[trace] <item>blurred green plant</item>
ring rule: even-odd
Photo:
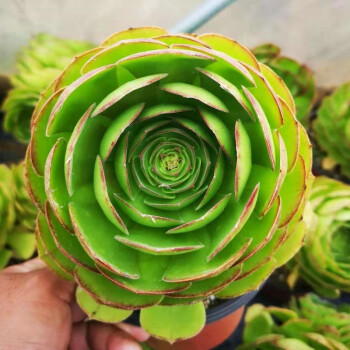
[[[28,47],[23,48],[16,61],[17,73],[12,75],[10,78],[13,88],[9,91],[7,97],[4,102],[2,108],[5,114],[4,121],[4,130],[13,134],[20,141],[24,143],[28,143],[30,138],[30,120],[35,107],[40,97],[40,93],[54,80],[65,67],[76,55],[93,47],[89,42],[61,39],[45,33],[35,36],[29,43]]]
[[[0,269],[4,268],[12,258],[20,260],[27,260],[34,254],[36,246],[34,233],[37,210],[30,199],[24,183],[24,167],[22,162],[18,165],[12,165],[10,169],[7,165],[0,165]]]
[[[315,139],[321,150],[325,152],[326,155],[322,162],[323,167],[328,170],[333,168],[338,165],[340,166],[340,172],[349,179],[350,177],[350,82],[348,82],[339,87],[329,96],[324,98],[318,111],[316,120],[312,124]]]
[[[309,127],[309,117],[316,98],[317,93],[315,85],[313,73],[306,65],[301,64],[295,60],[281,55],[281,49],[277,46],[270,43],[257,46],[253,50],[253,52],[259,61],[267,65],[271,68],[281,77],[288,87],[292,94],[294,99],[296,110],[296,117],[305,127]]]
[[[171,342],[191,337],[199,332],[205,324],[205,300],[211,295],[221,298],[237,297],[258,288],[276,267],[283,265],[299,250],[304,238],[305,228],[302,216],[313,178],[311,171],[312,156],[307,132],[296,119],[293,98],[283,81],[268,67],[259,63],[251,52],[233,40],[217,34],[204,34],[199,36],[173,35],[158,27],[133,28],[110,36],[100,46],[77,57],[50,86],[42,96],[33,116],[32,135],[26,160],[28,180],[33,200],[40,211],[37,228],[38,253],[54,271],[80,284],[77,293],[78,302],[90,317],[113,323],[128,317],[132,311],[140,309],[140,322],[148,333]]]
[[[291,273],[288,278],[289,285],[293,288],[299,276],[303,278],[308,284],[312,286],[316,293],[329,298],[335,298],[339,297],[341,291],[350,292],[350,256],[349,252],[350,244],[350,186],[344,183],[323,176],[316,178],[313,184],[310,200],[304,215],[307,226],[307,232],[305,244],[296,256],[290,261],[288,265],[291,269]]]
[[[324,301],[314,294],[309,294],[299,299],[292,301],[289,309],[280,308],[272,306],[266,307],[260,304],[255,304],[248,309],[245,318],[245,326],[243,334],[243,344],[236,349],[239,350],[348,350],[350,346],[350,305],[344,305],[336,306],[329,302]]]

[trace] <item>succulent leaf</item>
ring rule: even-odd
[[[312,126],[315,134],[315,138],[317,143],[326,154],[331,161],[333,169],[337,165],[339,165],[341,173],[348,178],[350,178],[350,155],[349,151],[350,147],[350,133],[349,135],[350,116],[348,104],[350,100],[350,83],[346,83],[339,87],[329,96],[324,98],[317,114],[317,117]]]
[[[0,269],[5,267],[9,262],[11,258],[19,260],[27,260],[34,254],[36,247],[34,231],[37,214],[37,210],[30,198],[25,185],[24,164],[20,164],[9,167],[6,165],[0,165]]]
[[[293,300],[289,309],[284,309],[272,307],[265,307],[259,304],[255,304],[248,309],[245,320],[245,326],[243,336],[243,344],[237,348],[240,350],[247,349],[255,350],[262,349],[298,349],[334,350],[332,349],[344,350],[348,349],[350,344],[349,337],[349,327],[344,325],[349,323],[350,319],[350,315],[346,309],[346,305],[342,305],[336,306],[328,302],[324,301],[317,296],[312,294],[308,294],[297,301]]]
[[[305,127],[309,126],[309,116],[312,108],[315,102],[316,94],[316,88],[312,71],[307,66],[302,64],[291,58],[282,56],[280,48],[273,44],[263,44],[256,47],[252,50],[260,64],[260,68],[266,78],[276,92],[285,102],[291,110],[296,112],[296,117]]]
[[[350,268],[348,255],[349,239],[350,205],[350,186],[344,183],[325,177],[317,177],[312,187],[308,210],[306,217],[306,242],[300,251],[291,262],[289,266],[313,288],[320,295],[330,298],[338,297],[341,291],[350,291]]]
[[[74,59],[76,55],[92,48],[92,44],[86,42],[63,39],[47,34],[42,33],[38,35],[30,41],[28,47],[22,49],[16,63],[17,69],[17,73],[11,76],[11,81],[13,88],[9,93],[3,105],[3,110],[5,111],[4,128],[6,131],[11,133],[20,141],[24,143],[28,143],[30,139],[30,129],[31,117],[35,107],[39,101],[41,92],[48,87],[51,82],[58,77],[61,72],[70,61]]]
[[[177,340],[191,337],[199,333],[205,325],[205,309],[202,302],[198,302],[191,305],[163,306],[158,305],[141,310],[140,319],[141,325],[148,333],[161,339],[165,339],[171,343]]]

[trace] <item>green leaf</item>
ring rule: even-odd
[[[109,280],[100,274],[77,266],[75,270],[75,275],[78,285],[98,302],[107,306],[128,310],[138,309],[152,306],[159,303],[162,299],[162,295],[148,295],[136,294],[120,287]]]
[[[227,194],[204,214],[201,217],[183,224],[167,231],[166,233],[180,233],[197,230],[205,226],[220,216],[225,209],[229,202],[231,194]]]
[[[36,249],[35,236],[32,232],[20,232],[23,231],[19,228],[17,231],[13,232],[8,236],[7,243],[11,248],[13,252],[14,257],[22,260],[26,260],[30,258],[34,253]]]
[[[116,44],[106,47],[100,50],[83,65],[81,72],[84,74],[94,69],[111,64],[113,64],[117,62],[121,59],[135,53],[147,51],[167,48],[168,46],[158,41],[151,39],[140,38],[139,40],[116,42]],[[116,38],[112,39],[115,40]]]
[[[309,346],[305,343],[302,341],[298,339],[278,339],[277,341],[276,339],[276,344],[280,349],[287,350],[296,350],[294,349],[303,350],[314,350],[314,348]]]
[[[166,30],[162,28],[153,26],[147,26],[149,27],[130,28],[126,30],[118,32],[113,34],[103,41],[101,45],[103,46],[107,46],[118,42],[124,40],[135,39],[146,38],[150,38],[162,35],[167,34]]]
[[[164,306],[155,306],[141,310],[140,317],[141,326],[150,334],[158,338],[167,340],[168,342],[173,343],[178,340],[188,339],[199,333],[203,328],[205,324],[205,310],[204,305],[201,301],[192,305]]]
[[[94,106],[92,105],[84,114],[75,127],[68,142],[67,149],[65,153],[64,164],[65,176],[68,192],[71,197],[77,190],[85,185],[90,184],[93,179],[93,170],[96,158],[98,154],[101,140],[109,125],[110,121],[106,117],[91,118],[91,112]],[[86,149],[90,149],[87,154]],[[81,169],[85,169],[82,173]]]
[[[165,78],[168,74],[154,74],[130,81],[118,87],[113,91],[106,96],[96,107],[92,113],[92,118],[102,113],[118,102],[126,96],[131,93],[139,89],[141,89],[157,82]],[[118,118],[114,119],[116,123],[126,123],[130,116],[131,111],[134,111],[134,116],[131,120],[127,125],[135,119],[141,112],[143,105],[140,111],[135,115],[136,110],[140,109],[140,105],[132,107],[125,116],[119,118],[123,119],[121,120]]]
[[[212,108],[222,112],[228,112],[227,108],[223,102],[216,96],[212,94],[208,91],[200,87],[188,84],[182,83],[170,83],[161,85],[162,90],[172,94],[178,95],[184,98],[189,99],[193,99],[197,100],[206,105]]]
[[[0,270],[7,266],[8,263],[12,255],[12,253],[11,251],[6,249],[2,249],[1,251],[0,249]]]
[[[219,298],[232,298],[240,296],[247,293],[258,289],[263,281],[268,278],[275,268],[276,267],[276,263],[274,259],[270,259],[255,271],[249,274],[245,278],[244,273],[241,278],[236,279],[225,288],[221,291],[215,294]],[[244,262],[243,265],[244,268]]]
[[[235,128],[236,154],[236,158],[235,185],[235,193],[236,199],[239,199],[244,189],[249,177],[251,169],[251,145],[250,141],[249,136],[243,125],[243,123],[238,120],[236,123]]]
[[[72,218],[74,229],[78,238],[90,256],[97,262],[114,272],[130,278],[138,278],[137,257],[138,254],[135,250],[125,246],[114,239],[113,232],[118,233],[117,229],[110,221],[106,219],[104,214],[97,203],[89,205],[71,202],[69,206],[69,210]],[[99,232],[98,236],[95,232]]]
[[[35,170],[32,164],[31,159],[30,152],[31,152],[29,147],[25,160],[25,167],[26,175],[28,186],[28,191],[31,199],[37,207],[43,210],[45,204],[46,198],[45,188],[44,181],[44,177],[39,175]]]
[[[129,234],[128,230],[125,224],[119,214],[114,207],[109,197],[105,175],[102,162],[99,156],[96,159],[94,174],[94,189],[96,198],[99,203],[102,210],[109,220],[121,231],[126,234]]]
[[[53,210],[63,226],[67,229],[72,232],[73,230],[68,210],[69,195],[67,190],[63,167],[67,145],[65,140],[63,138],[59,138],[56,143],[52,148],[45,164],[45,191],[49,202]]]
[[[211,260],[229,244],[244,226],[247,221],[252,213],[254,209],[257,199],[259,191],[259,183],[254,189],[250,195],[238,202],[232,199],[226,207],[224,212],[219,219],[219,221],[215,223],[216,230],[216,235],[212,239],[210,250],[210,254],[208,256],[208,260]]]
[[[223,35],[210,33],[211,34],[202,34],[198,36],[198,40],[199,39],[210,45],[213,49],[223,52],[240,61],[244,62],[253,67],[259,70],[259,65],[253,54],[246,48],[240,44],[236,41],[229,38]]]
[[[224,177],[225,167],[223,155],[223,153],[220,148],[215,165],[213,175],[210,183],[209,184],[207,189],[200,203],[199,204],[196,208],[196,211],[200,209],[204,206],[215,196],[219,189],[222,183]]]
[[[94,96],[94,102],[98,105],[104,98],[116,88],[116,74],[114,65],[110,65],[99,68],[82,76],[67,87],[59,97],[50,115],[50,117],[47,123],[47,135],[49,136],[64,132],[72,132],[78,121],[81,117],[91,105],[91,100],[86,98],[86,96]]]
[[[215,136],[221,148],[232,164],[235,164],[236,157],[235,150],[234,136],[233,131],[230,131],[221,119],[215,114],[207,109],[201,108],[199,110],[200,114],[207,126]]]
[[[75,263],[84,267],[89,268],[93,270],[96,269],[94,261],[91,259],[80,243],[76,235],[66,230],[61,224],[55,215],[51,207],[47,201],[45,208],[45,213],[51,234],[56,246],[60,250],[62,254]]]
[[[76,293],[77,302],[84,312],[88,315],[89,319],[110,323],[116,323],[124,320],[132,314],[132,310],[125,310],[107,306],[99,303],[86,292],[82,288],[78,287]]]

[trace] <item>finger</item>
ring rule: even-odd
[[[94,322],[89,323],[88,336],[87,334],[88,343],[92,350],[141,350],[141,346],[127,333],[111,325]]]
[[[41,259],[37,258],[26,261],[26,262],[23,263],[15,265],[6,268],[1,272],[4,273],[26,273],[44,268],[46,267],[46,265]]]
[[[132,336],[133,337],[138,341],[141,342],[145,342],[150,336],[147,332],[140,327],[139,327],[125,323],[117,323],[116,326]]]
[[[71,306],[72,313],[72,317],[73,323],[77,323],[82,321],[86,319],[87,317],[87,315],[85,313],[76,302],[73,302]]]
[[[27,261],[28,262],[12,266],[3,270],[1,273],[5,275],[16,274],[20,277],[20,275],[26,275],[27,280],[32,281],[32,283],[38,285],[33,287],[37,287],[37,290],[41,285],[42,290],[50,290],[52,294],[56,296],[60,299],[67,303],[73,302],[75,297],[75,291],[76,287],[75,283],[63,279],[50,270],[43,261],[38,258]]]
[[[42,269],[34,272],[34,273],[38,274],[40,279],[44,279],[48,285],[47,286],[51,291],[53,295],[54,295],[63,301],[69,304],[73,303],[75,299],[75,295],[76,285],[74,282],[66,280],[57,275],[48,268],[46,267]]]
[[[73,324],[72,333],[69,345],[68,350],[90,350],[90,349],[87,342],[87,322],[82,322],[74,325]]]

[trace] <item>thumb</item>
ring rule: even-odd
[[[46,264],[39,258],[35,258],[27,261],[23,263],[14,265],[6,268],[2,271],[3,274],[10,273],[26,273],[40,269],[45,268]]]
[[[75,300],[75,293],[76,287],[75,283],[63,279],[50,270],[43,261],[38,258],[35,258],[24,263],[12,266],[5,269],[0,273],[5,276],[10,275],[16,275],[21,281],[21,275],[24,279],[29,280],[36,285],[36,288],[41,288],[50,291],[52,295],[54,295],[63,301],[70,304]]]

